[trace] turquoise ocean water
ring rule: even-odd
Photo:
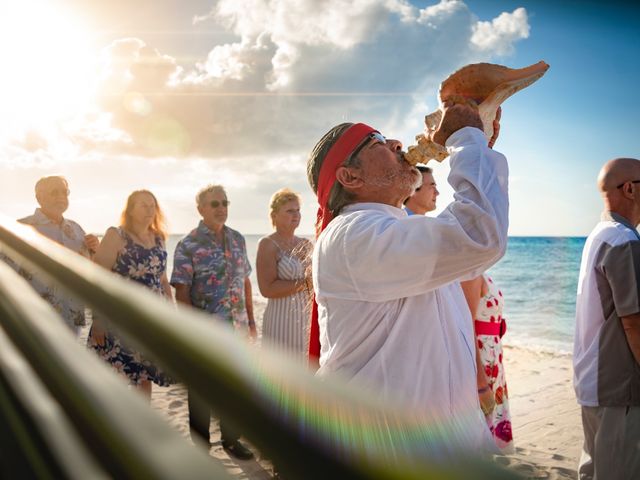
[[[582,237],[510,237],[506,254],[500,261],[489,270],[489,274],[502,291],[505,298],[505,310],[504,314],[508,324],[508,330],[503,342],[507,344],[556,353],[569,353],[572,347],[575,307],[575,299],[581,254],[586,238]],[[254,268],[258,241],[262,235],[245,235],[248,253],[252,265]],[[169,255],[169,273],[171,270],[172,258],[175,246],[182,235],[172,235],[167,244]],[[251,278],[254,288],[254,294],[259,296],[254,269]]]

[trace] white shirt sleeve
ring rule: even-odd
[[[454,201],[436,218],[422,216],[396,217],[382,210],[367,210],[351,213],[352,217],[331,231],[332,252],[315,265],[319,267],[318,287],[320,295],[356,300],[378,302],[421,294],[460,279],[472,278],[486,270],[504,254],[506,248],[508,223],[508,168],[505,156],[489,148],[485,136],[479,129],[467,127],[454,133],[447,142],[451,157],[451,170],[448,180],[455,192]],[[318,255],[323,256],[322,245]]]

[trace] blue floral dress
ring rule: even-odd
[[[156,242],[153,247],[147,248],[135,242],[124,229],[118,227],[118,232],[125,242],[125,247],[119,252],[112,271],[146,286],[159,295],[163,294],[161,279],[166,269],[167,252],[160,237],[156,237]],[[106,326],[104,345],[96,344],[90,331],[88,344],[101,357],[119,372],[127,376],[132,384],[139,384],[144,381],[151,381],[161,386],[166,386],[175,382],[149,361],[144,359],[140,353],[126,346],[116,334]]]

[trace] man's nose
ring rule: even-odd
[[[402,150],[402,144],[400,141],[393,139],[387,139],[387,140],[386,144],[389,149],[394,152],[398,152]]]

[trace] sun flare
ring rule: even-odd
[[[22,0],[13,2],[2,2],[0,9],[0,56],[3,60],[3,72],[0,78],[0,103],[3,113],[0,122],[3,135],[11,135],[26,130],[45,131],[87,108],[93,87],[91,74],[95,64],[95,55],[91,55],[91,38],[78,19],[51,0]]]

